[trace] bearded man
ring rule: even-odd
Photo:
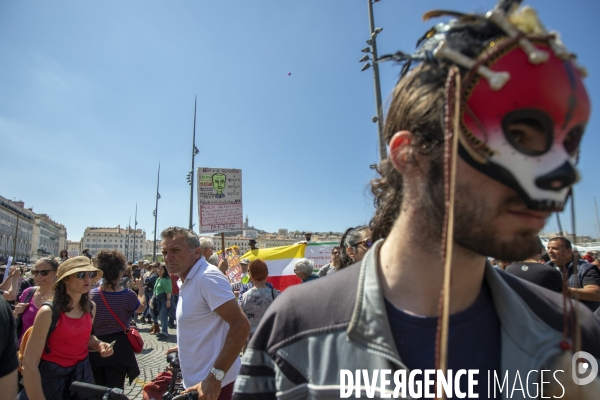
[[[575,164],[580,139],[591,109],[582,79],[583,73],[557,38],[544,31],[532,9],[514,11],[516,1],[503,0],[486,16],[440,11],[427,13],[427,17],[451,15],[459,18],[436,26],[424,35],[415,54],[398,53],[388,58],[407,62],[392,97],[384,132],[390,155],[379,167],[380,177],[371,184],[377,210],[371,222],[373,245],[360,263],[311,284],[287,289],[267,312],[246,351],[235,387],[235,399],[278,398],[390,397],[399,384],[396,378],[433,371],[477,371],[478,384],[456,374],[452,398],[527,398],[545,388],[544,397],[560,387],[572,398],[592,398],[565,384],[572,370],[564,368],[578,345],[593,358],[600,357],[600,326],[589,311],[573,301],[565,311],[562,296],[497,270],[487,263],[487,256],[503,260],[523,260],[535,252],[539,233],[551,212],[562,210],[571,187],[579,179]],[[411,398],[424,398],[442,388],[436,378],[424,376],[418,384],[404,384]],[[437,334],[441,315],[440,296],[446,277],[449,281],[449,301],[442,306],[450,314],[446,336]],[[445,266],[441,245],[448,236],[453,238],[445,250],[449,257],[449,271]],[[512,389],[494,387],[494,377],[507,378]],[[555,372],[562,385],[551,384],[542,370]],[[577,314],[580,325],[567,324]],[[577,326],[581,326],[581,342],[577,342]],[[522,382],[520,391],[514,392],[514,383]],[[456,161],[455,170],[449,160]]]

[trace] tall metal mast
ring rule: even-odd
[[[126,257],[127,261],[130,261],[129,256],[129,244],[130,226],[131,225],[130,222],[131,218],[129,216],[129,222],[127,228],[126,241],[125,245],[125,249]]]
[[[133,247],[133,257],[134,263],[136,260],[136,240],[137,222],[137,202],[136,205],[136,209],[135,213],[134,222]]]
[[[192,230],[193,228],[193,205],[194,183],[194,161],[195,155],[199,153],[199,151],[195,145],[196,118],[196,112],[197,96],[195,97],[194,118],[193,134],[192,149],[192,155],[191,170],[188,176],[189,181],[190,185],[190,202],[189,225],[189,229]]]
[[[158,201],[160,198],[159,190],[160,170],[160,161],[159,163],[158,172],[157,183],[156,200],[156,204],[155,209],[153,213],[155,218],[154,231],[153,255],[152,259],[154,263],[156,260],[156,243],[157,229]]]

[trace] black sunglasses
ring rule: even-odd
[[[33,270],[31,271],[32,275],[37,276],[39,275],[46,276],[51,272],[54,270]]]
[[[97,271],[80,271],[82,272],[78,272],[74,275],[79,279],[83,279],[87,276],[92,279],[96,277],[97,275]]]
[[[336,255],[341,254],[337,251],[331,253],[334,255]]]
[[[371,248],[372,244],[372,243],[370,239],[367,239],[356,243],[353,247],[357,247],[362,244],[364,244],[367,248]]]

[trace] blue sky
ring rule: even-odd
[[[0,196],[16,199],[66,225],[70,239],[79,240],[86,226],[125,226],[138,205],[138,225],[152,235],[157,166],[161,163],[161,199],[159,203],[159,230],[171,225],[188,225],[189,187],[185,178],[189,171],[194,99],[198,95],[196,166],[243,169],[243,211],[253,225],[273,232],[279,228],[319,231],[340,231],[369,220],[374,210],[367,183],[374,176],[369,166],[377,161],[376,125],[370,121],[375,112],[372,70],[361,72],[361,51],[369,34],[366,0],[251,1],[6,1],[0,2],[0,138],[2,152]],[[592,0],[530,0],[547,28],[559,30],[566,45],[591,72],[586,84],[594,106],[600,93],[600,57],[594,44],[600,3]],[[378,39],[379,54],[413,50],[416,40],[436,21],[423,23],[420,16],[427,10],[439,8],[484,12],[494,6],[495,0],[421,1],[384,0],[374,5],[376,25],[384,28]],[[596,152],[600,149],[598,113],[593,111],[583,142],[580,166],[583,180],[576,188],[577,233],[595,236],[594,196],[600,200]],[[382,92],[385,100],[398,78],[399,66],[389,63],[381,66]],[[556,231],[556,222],[553,216],[545,230]],[[570,217],[562,216],[563,226],[570,226]]]

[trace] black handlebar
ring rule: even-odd
[[[104,386],[96,385],[83,382],[75,381],[70,385],[70,390],[71,394],[79,393],[88,396],[94,395],[99,396],[104,400],[128,400],[127,396],[124,393],[122,389],[116,388],[109,388]]]
[[[198,400],[198,392],[196,391],[192,391],[184,394],[181,394],[172,398],[172,400]]]
[[[178,354],[178,352],[172,352],[167,355],[167,361],[170,365],[171,367],[176,368],[180,368],[180,364]]]

